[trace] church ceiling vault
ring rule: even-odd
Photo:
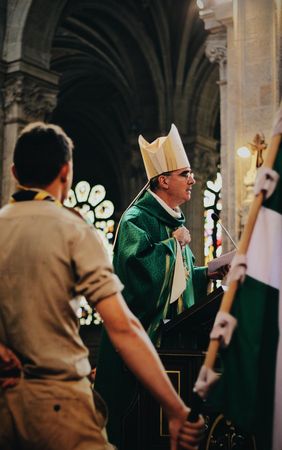
[[[51,10],[44,0],[26,0],[19,9],[16,0],[11,0],[8,9],[18,17],[19,29],[11,29],[3,53],[9,63],[9,52],[12,48],[16,56],[60,75],[59,91],[56,108],[49,119],[61,124],[72,137],[76,145],[75,157],[76,181],[83,178],[92,183],[102,183],[119,209],[123,209],[145,180],[145,176],[137,142],[140,132],[149,140],[169,131],[172,121],[178,127],[192,163],[195,144],[203,139],[210,144],[210,152],[214,151],[219,135],[219,90],[216,82],[219,78],[217,64],[211,64],[205,54],[205,43],[207,36],[195,0],[79,0],[53,0]]]
[[[142,170],[142,164],[137,147],[137,137],[140,132],[150,139],[168,131],[171,123],[175,122],[184,136],[192,143],[197,133],[197,116],[207,114],[211,107],[213,115],[209,124],[210,129],[203,123],[207,137],[214,138],[215,118],[218,113],[218,92],[214,85],[209,87],[209,78],[218,76],[216,67],[210,64],[205,55],[206,32],[199,16],[195,1],[183,0],[174,1],[106,0],[68,1],[63,12],[53,40],[52,49],[51,68],[62,74],[57,108],[53,118],[61,123],[73,136],[79,147],[77,151],[80,173],[85,173],[86,178],[91,176],[100,182],[101,174],[106,173],[111,181],[110,189],[119,199],[128,187],[128,180]],[[205,90],[209,105],[205,106],[201,100]]]

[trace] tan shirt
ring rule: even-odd
[[[119,291],[124,287],[113,273],[112,265],[96,231],[73,213],[48,201],[25,201],[5,206],[0,212],[0,340],[17,353],[24,364],[25,372],[36,377],[63,379],[79,379],[91,372],[88,360],[88,352],[79,335],[78,321],[74,312],[72,299],[78,295],[84,295],[91,304]]]

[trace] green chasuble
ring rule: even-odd
[[[131,311],[138,317],[154,344],[158,347],[161,341],[160,325],[164,319],[172,318],[194,304],[197,299],[205,296],[207,291],[207,269],[203,267],[194,267],[194,256],[187,244],[182,253],[187,278],[186,289],[177,301],[171,304],[170,297],[175,265],[177,249],[177,243],[175,238],[171,236],[173,231],[183,225],[185,221],[182,212],[180,218],[172,217],[149,192],[145,193],[124,215],[121,222],[113,260],[115,271],[125,286],[123,295]],[[109,413],[109,420],[107,428],[110,442],[119,447],[122,427],[122,416],[134,400],[137,390],[137,384],[136,380],[124,364],[111,344],[106,333],[103,333],[98,362],[95,388],[103,397],[108,405]]]

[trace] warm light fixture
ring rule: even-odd
[[[248,147],[247,146],[243,146],[237,149],[237,155],[241,158],[247,158],[251,156],[251,153]]]

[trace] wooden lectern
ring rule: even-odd
[[[218,288],[201,301],[172,320],[163,324],[161,346],[158,350],[159,355],[172,382],[177,391],[187,404],[191,405],[192,390],[203,361],[204,353],[208,346],[210,332],[223,295],[223,288]],[[123,422],[123,444],[120,450],[169,450],[169,439],[167,422],[160,407],[147,391],[140,386],[137,394]],[[212,409],[206,402],[203,406],[203,414],[205,418],[207,427],[206,437],[200,448],[202,450],[255,450],[254,442],[252,438],[245,437],[240,431],[222,416]]]

